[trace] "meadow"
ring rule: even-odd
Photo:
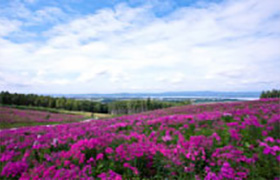
[[[112,117],[114,116],[109,114],[103,113],[94,113],[79,111],[72,111],[60,109],[40,107],[29,106],[15,105],[2,105],[0,108],[0,129],[9,128],[16,128],[26,126],[45,125],[60,124],[65,123],[78,122],[83,120],[92,118],[93,119],[103,119]]]
[[[164,179],[168,180],[175,179],[217,180],[230,179],[280,179],[280,98],[274,99],[263,99],[255,101],[182,106],[106,119],[94,120],[86,122],[77,122],[52,126],[44,126],[24,127],[13,130],[9,129],[0,131],[0,147],[1,151],[0,158],[1,165],[0,170],[0,179],[98,179],[105,180],[113,179],[117,180],[124,179]]]
[[[53,113],[45,111],[29,110],[24,110],[15,108],[7,107],[2,107],[4,106],[0,107],[0,129],[7,128],[13,128],[25,126],[46,125],[57,124],[66,123],[77,122],[82,120],[88,117],[89,116],[85,116],[82,114],[75,114],[57,113]]]

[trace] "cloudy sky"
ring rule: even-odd
[[[194,91],[199,90],[228,91],[256,91],[275,88],[280,88],[280,0],[200,0],[142,0],[51,0],[0,0],[0,90],[8,90],[13,92],[34,93],[97,93],[132,92]]]

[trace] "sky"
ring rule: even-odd
[[[74,0],[0,0],[0,90],[23,93],[60,93],[64,94],[83,93],[153,92],[182,91],[258,91],[273,89],[280,89],[280,0],[274,0],[176,0]]]

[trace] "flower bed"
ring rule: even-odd
[[[44,111],[28,110],[22,110],[14,108],[6,107],[0,107],[0,128],[6,128],[22,126],[38,125],[43,124],[52,124],[63,123],[76,122],[85,118],[81,115],[66,114],[56,113],[52,113]]]
[[[171,108],[104,120],[96,120],[88,122],[66,124],[49,127],[38,126],[20,128],[16,130],[4,130],[0,132],[1,148],[0,161],[2,165],[1,170],[1,178],[14,179],[148,179],[204,179],[208,180],[229,179],[280,179],[280,169],[279,165],[280,159],[280,99],[265,99],[258,101],[210,104],[206,105],[196,105]]]

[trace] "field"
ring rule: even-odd
[[[24,110],[8,107],[0,107],[0,129],[5,128],[12,128],[24,126],[44,125],[57,124],[73,122],[76,122],[82,120],[86,118],[86,116],[78,114],[69,114],[53,113],[45,111],[29,110]]]
[[[217,180],[228,179],[280,179],[280,99],[264,99],[256,101],[183,106],[101,120],[94,120],[87,122],[80,122],[47,127],[45,126],[24,127],[14,130],[1,130],[0,135],[0,142],[1,150],[0,159],[1,165],[0,169],[1,173],[0,179],[99,179],[106,180],[113,179],[117,180],[124,179],[164,179],[168,180],[175,179]]]
[[[40,107],[27,106],[17,105],[0,105],[0,129],[7,128],[15,128],[25,126],[46,125],[59,124],[73,122],[77,122],[86,119],[103,119],[113,117],[113,115],[102,113],[94,113],[78,111],[71,111],[60,109]]]
[[[19,109],[26,110],[30,110],[43,111],[53,113],[69,114],[78,115],[82,115],[86,117],[90,117],[92,114],[90,112],[76,111],[71,111],[62,109],[52,108],[43,107],[37,106],[33,106],[17,105],[3,105],[2,103],[2,107],[7,107]]]

